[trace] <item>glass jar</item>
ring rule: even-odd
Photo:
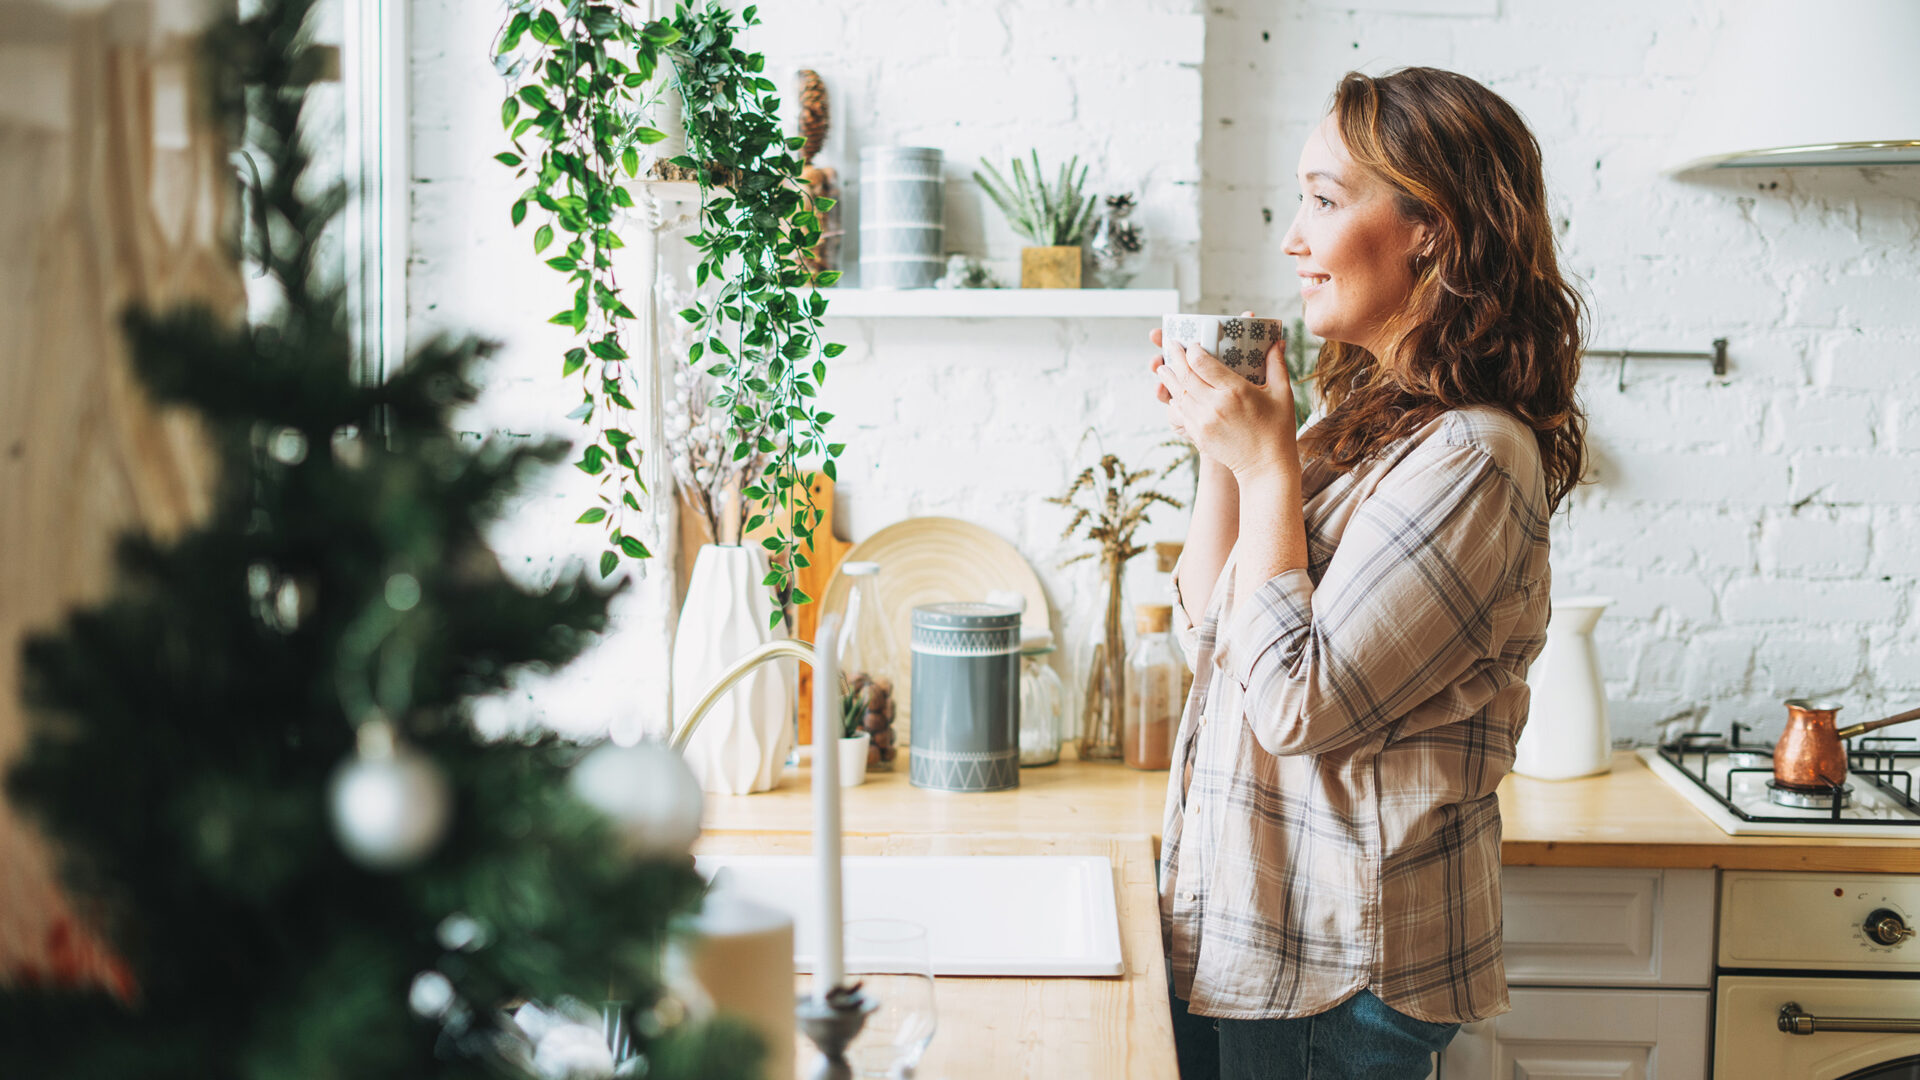
[[[850,581],[840,630],[834,644],[841,681],[841,716],[829,720],[840,723],[842,737],[853,737],[863,730],[869,735],[868,769],[889,770],[897,754],[892,727],[895,712],[894,693],[896,671],[886,617],[876,593],[880,564],[873,562],[846,562],[839,569]]]
[[[1143,770],[1167,769],[1171,763],[1172,745],[1184,708],[1188,686],[1186,664],[1175,645],[1170,629],[1172,610],[1170,604],[1143,604],[1135,608],[1138,639],[1127,657],[1121,757],[1126,765]]]
[[[1045,630],[1035,630],[1023,634],[1021,645],[1019,746],[1019,766],[1026,767],[1049,765],[1059,761],[1063,734],[1066,698],[1064,684],[1048,659],[1055,650],[1052,632]]]

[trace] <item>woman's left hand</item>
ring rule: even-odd
[[[1173,425],[1184,430],[1201,454],[1228,468],[1239,479],[1280,471],[1298,477],[1300,468],[1295,436],[1295,409],[1292,387],[1279,342],[1269,347],[1266,356],[1266,384],[1256,385],[1219,362],[1217,358],[1197,347],[1186,349],[1176,342],[1166,348],[1167,361],[1156,368],[1166,395]]]

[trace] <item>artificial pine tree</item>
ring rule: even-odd
[[[133,362],[156,398],[197,410],[221,466],[210,518],[171,545],[132,535],[118,546],[118,584],[108,600],[29,643],[22,658],[33,730],[26,753],[8,777],[7,794],[60,846],[67,883],[129,975],[114,994],[69,985],[0,987],[0,1076],[37,1080],[165,1078],[275,1080],[494,1077],[534,1072],[532,1050],[505,1010],[517,1001],[622,1000],[639,1063],[650,1078],[748,1076],[759,1052],[742,1028],[679,1022],[657,974],[669,920],[700,896],[683,823],[636,856],[569,782],[585,749],[544,736],[488,745],[467,721],[473,699],[502,689],[517,670],[566,664],[605,623],[607,596],[578,579],[537,594],[506,581],[481,532],[531,470],[559,459],[563,447],[468,445],[449,427],[449,414],[475,395],[464,373],[485,348],[471,340],[430,344],[378,386],[353,379],[340,294],[316,279],[315,243],[341,196],[314,190],[298,132],[307,74],[319,70],[304,34],[310,0],[264,0],[255,17],[213,34],[208,65],[263,172],[271,242],[258,255],[285,298],[271,325],[248,327],[203,309],[129,315]],[[611,802],[671,802],[677,758],[646,777],[647,752],[603,759],[598,784]],[[542,1060],[546,1075],[592,1076],[595,1068]]]

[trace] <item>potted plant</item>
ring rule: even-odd
[[[842,786],[855,786],[864,782],[871,755],[881,748],[876,740],[885,736],[886,750],[891,751],[891,709],[888,692],[863,674],[848,680],[842,675],[841,738],[838,743],[840,781]]]
[[[1081,279],[1081,243],[1093,214],[1096,199],[1082,194],[1088,168],[1078,165],[1077,155],[1061,168],[1053,186],[1045,185],[1040,160],[1034,150],[1032,176],[1017,157],[1011,162],[1012,184],[983,157],[980,161],[986,172],[975,171],[972,176],[1003,213],[1016,233],[1031,242],[1021,253],[1021,288],[1079,288]]]

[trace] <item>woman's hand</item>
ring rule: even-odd
[[[1201,455],[1229,469],[1238,479],[1278,472],[1298,477],[1300,466],[1294,435],[1294,404],[1292,387],[1278,341],[1266,351],[1266,384],[1257,386],[1225,366],[1201,348],[1185,349],[1176,342],[1166,349],[1165,362],[1156,356],[1153,367],[1160,384],[1156,395],[1167,404],[1171,426],[1194,443]],[[1161,333],[1156,329],[1150,336],[1158,345]]]

